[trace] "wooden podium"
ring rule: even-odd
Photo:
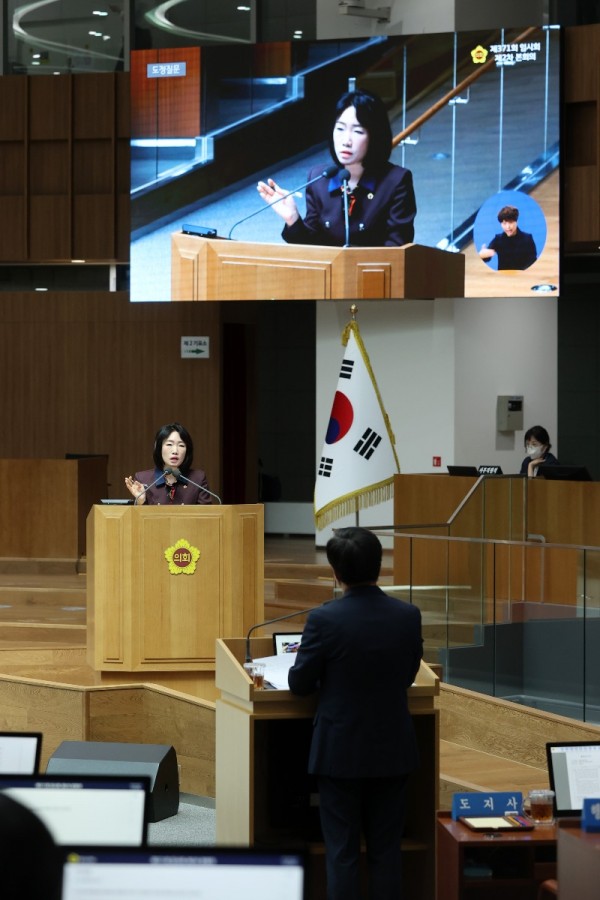
[[[242,633],[264,618],[264,533],[262,504],[231,506],[94,506],[88,515],[88,662],[96,671],[130,673],[209,672],[215,668],[215,641],[219,637]]]
[[[465,256],[417,244],[394,247],[347,248],[304,245],[276,244],[209,239],[177,232],[172,234],[171,300],[176,301],[379,299],[431,299],[437,297],[464,297]]]
[[[245,638],[217,640],[216,683],[221,695],[216,704],[216,839],[218,844],[294,846],[300,843],[309,845],[311,861],[311,900],[325,898],[324,858],[318,815],[318,796],[313,777],[306,775],[316,695],[300,698],[285,690],[256,690],[243,668],[246,645]],[[420,767],[411,777],[406,832],[402,847],[406,896],[433,900],[435,861],[435,816],[438,802],[439,751],[438,712],[434,707],[434,697],[439,691],[438,679],[426,664],[422,662],[415,684],[409,691],[409,703],[419,743]],[[253,657],[272,655],[272,637],[250,638]]]

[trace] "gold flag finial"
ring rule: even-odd
[[[352,304],[350,308],[350,312],[352,317],[352,321],[356,321],[356,316],[358,309],[358,308],[356,304]]]

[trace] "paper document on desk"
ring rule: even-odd
[[[254,659],[253,662],[265,664],[265,682],[269,682],[274,688],[282,690],[288,690],[288,671],[295,661],[296,657],[296,653],[286,653]]]

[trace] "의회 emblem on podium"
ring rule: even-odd
[[[170,573],[174,575],[185,574],[189,575],[194,573],[196,569],[196,564],[200,556],[200,550],[192,545],[186,540],[182,538],[177,541],[174,545],[166,549],[164,553],[166,559],[168,563]]]

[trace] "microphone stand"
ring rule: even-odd
[[[153,487],[158,483],[163,476],[162,472],[157,479],[151,484],[146,486],[142,492],[134,498],[134,506],[138,505],[138,500],[143,496]]]
[[[339,172],[339,166],[330,166],[324,170],[317,176],[305,183],[287,192],[270,203],[257,210],[235,223],[231,228],[228,235],[228,239],[230,239],[235,228],[246,221],[287,198],[298,191],[302,190],[325,177],[330,178]]]
[[[250,652],[250,637],[253,631],[261,627],[272,624],[298,616],[307,614],[317,607],[311,605],[311,607],[281,616],[253,625],[248,631],[246,638],[246,649],[245,662],[247,663],[252,662],[252,656]]]
[[[345,177],[343,183],[343,201],[344,215],[345,237],[345,242],[344,247],[350,247],[350,236],[349,213],[348,200],[349,182]]]
[[[173,474],[177,479],[197,487],[198,489],[214,498],[222,505],[222,499],[215,493],[208,489],[208,488],[197,483],[183,475],[179,469],[175,467],[165,467],[164,472],[166,474]]]

